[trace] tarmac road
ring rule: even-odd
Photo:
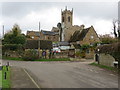
[[[118,77],[115,73],[114,75],[113,73],[97,67],[89,65],[88,64],[92,62],[34,62],[16,61],[9,61],[10,63],[10,65],[20,67],[25,68],[28,72],[33,78],[36,82],[41,88],[118,88]],[[2,62],[4,63],[3,64],[7,62],[7,60],[6,60]]]

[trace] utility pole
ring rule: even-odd
[[[3,39],[4,37],[4,24],[3,26]]]
[[[40,22],[39,23],[39,35],[38,46],[38,53],[39,55],[38,55],[40,59]]]

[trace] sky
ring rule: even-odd
[[[5,28],[5,32],[8,32],[13,26],[16,22],[19,25],[23,33],[27,34],[26,33],[27,30],[33,30],[38,31],[39,20],[41,24],[41,29],[49,31],[53,28],[51,27],[56,27],[58,22],[61,22],[61,9],[64,10],[66,5],[68,10],[69,9],[71,10],[73,7],[73,25],[79,25],[79,26],[83,24],[85,25],[85,28],[89,28],[92,24],[98,34],[111,34],[113,26],[112,27],[112,22],[113,20],[118,18],[118,3],[117,1],[113,1],[111,2],[1,2],[0,5],[0,23],[1,27],[3,24]],[[2,36],[2,28],[0,28],[1,30],[0,36]]]

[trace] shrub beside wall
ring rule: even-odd
[[[30,61],[38,59],[38,52],[37,51],[32,49],[27,49],[29,50],[25,50],[24,55],[23,54],[22,59],[26,61]]]

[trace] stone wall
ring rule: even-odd
[[[85,56],[86,59],[93,59],[94,57],[94,51],[93,50],[91,51],[90,49],[89,53],[86,53]]]
[[[65,28],[64,31],[65,36],[63,37],[65,37],[65,41],[69,41],[71,36],[73,35],[75,31],[82,29],[83,27],[76,25],[72,26],[68,28]]]
[[[99,56],[100,64],[108,66],[112,66],[113,67],[114,66],[113,62],[116,60],[109,54],[107,54],[101,53]]]
[[[67,51],[63,51],[59,53],[55,53],[53,56],[53,58],[68,58],[68,51],[66,50]]]
[[[92,26],[90,29],[83,40],[79,42],[81,45],[86,44],[92,44],[96,42],[100,42],[100,40],[97,35],[97,34]]]
[[[46,40],[55,41],[59,41],[59,35],[44,35],[41,31],[40,33],[40,40]],[[34,31],[31,31],[31,32],[26,35],[29,35],[31,37],[26,39],[28,40],[39,40],[39,36],[36,36]]]

